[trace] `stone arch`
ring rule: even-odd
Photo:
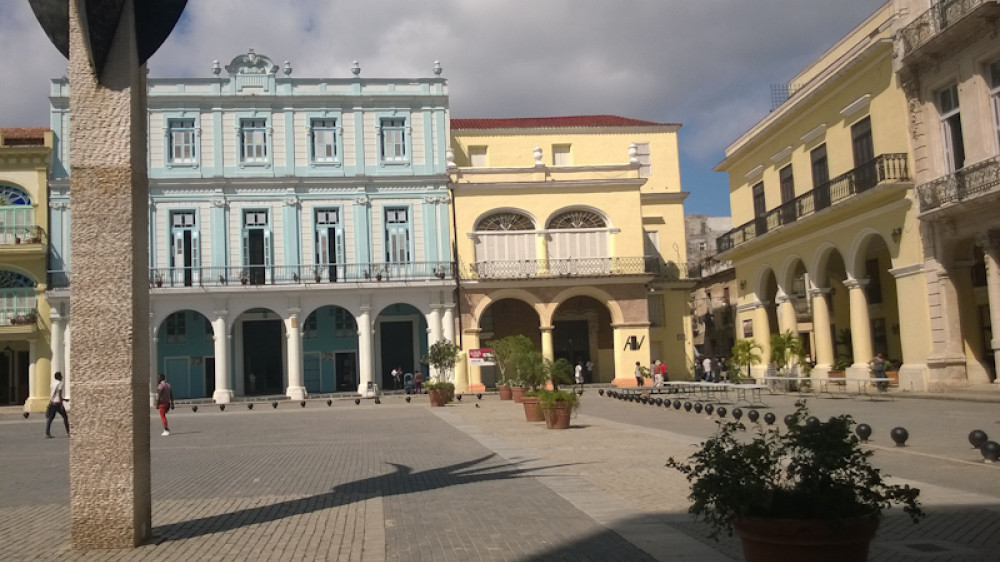
[[[210,317],[192,307],[179,307],[166,314],[153,324],[155,347],[152,351],[155,355],[156,372],[165,374],[173,389],[176,398],[186,399],[211,397],[215,389],[214,352],[214,330]]]
[[[473,325],[468,329],[476,329],[480,328],[480,319],[485,311],[492,303],[505,299],[512,299],[521,301],[533,308],[541,320],[543,316],[543,305],[538,303],[538,297],[526,290],[509,288],[510,289],[501,289],[486,294],[476,305],[471,314]]]
[[[150,321],[150,325],[156,329],[173,313],[186,310],[190,310],[198,313],[207,318],[211,323],[215,318],[214,310],[211,305],[204,303],[196,303],[190,302],[183,305],[178,304],[169,308],[163,308],[157,307],[153,312]],[[227,329],[231,326],[227,325]]]
[[[577,228],[610,228],[612,225],[609,216],[602,210],[592,206],[586,205],[569,205],[553,211],[546,219],[545,224],[545,229],[558,228],[553,226],[554,221],[571,213],[578,212],[582,214],[587,214],[594,215],[602,221],[604,225],[585,226],[581,226]],[[581,219],[586,217],[581,214]]]
[[[777,275],[773,267],[769,264],[764,264],[756,271],[754,286],[754,294],[758,301],[762,303],[768,300],[767,293],[767,285],[773,277],[776,286],[777,284]]]
[[[0,182],[0,207],[7,206],[31,206],[33,202],[29,191],[25,188],[16,183],[4,180]]]
[[[583,286],[566,288],[555,296],[549,306],[545,307],[544,314],[540,314],[540,318],[544,325],[551,325],[552,319],[554,314],[560,305],[571,298],[579,296],[587,296],[592,298],[605,305],[611,316],[611,320],[613,324],[619,324],[625,322],[624,314],[614,297],[605,291],[595,287]]]
[[[233,372],[237,378],[236,391],[242,389],[244,394],[284,394],[287,386],[286,359],[286,347],[287,333],[284,320],[285,316],[274,308],[263,306],[257,306],[244,309],[230,316],[231,326],[228,331],[232,333],[236,345],[233,360]]]
[[[855,279],[863,278],[866,276],[865,271],[865,266],[866,254],[874,238],[879,238],[890,252],[890,258],[892,246],[882,233],[872,227],[865,227],[857,232],[851,244],[850,249],[845,260],[848,275]]]
[[[818,246],[814,253],[812,261],[807,270],[810,275],[810,279],[815,287],[824,287],[820,283],[826,280],[819,278],[826,272],[829,262],[829,258],[835,250],[841,256],[843,255],[839,248],[834,244],[830,242],[824,242]]]
[[[793,253],[786,258],[776,274],[779,288],[785,295],[789,295],[793,284],[797,275],[797,265],[802,264],[804,268],[805,261],[797,253]]]

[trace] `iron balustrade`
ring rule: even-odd
[[[768,232],[851,198],[887,181],[905,181],[909,179],[906,154],[899,153],[881,154],[868,162],[832,179],[746,223],[731,230],[717,239],[717,248],[719,252],[726,251],[760,236]]]
[[[988,7],[992,4],[994,9],[1000,6],[997,0],[942,0],[937,2],[928,10],[924,12],[909,23],[900,31],[899,35],[903,50],[902,57],[906,57],[911,55],[929,41],[981,7]]]
[[[368,263],[313,265],[260,266],[254,265],[240,266],[153,268],[149,270],[150,288],[219,287],[240,286],[324,284],[377,282],[404,282],[453,279],[455,268],[452,262],[412,262],[408,263]],[[49,271],[49,283],[52,288],[64,288],[69,286],[70,278],[68,271]]]
[[[37,310],[36,306],[25,306],[5,307],[0,308],[0,325],[35,325],[37,321]]]
[[[926,212],[940,207],[945,204],[963,201],[995,189],[1000,185],[1000,156],[996,156],[969,166],[948,175],[923,184],[917,187],[917,191],[921,212]]]
[[[21,225],[19,226],[0,226],[0,245],[31,244],[40,244],[46,241],[45,231],[41,226],[27,225]]]
[[[698,271],[696,264],[665,262],[655,257],[598,257],[592,258],[529,259],[511,260],[494,260],[465,264],[463,279],[482,280],[543,279],[573,277],[605,277],[639,275],[653,275],[656,280],[671,280],[688,279],[692,273]]]

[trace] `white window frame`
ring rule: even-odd
[[[270,132],[267,119],[256,117],[252,118],[244,118],[240,120],[240,165],[265,165],[269,163],[270,152],[269,148]]]
[[[411,262],[411,231],[410,210],[406,207],[386,207],[384,211],[385,229],[385,262],[393,264],[406,264]]]
[[[167,151],[168,155],[167,162],[168,166],[193,166],[197,164],[198,153],[197,138],[198,134],[197,123],[194,118],[167,118]]]
[[[650,144],[647,142],[643,142],[639,143],[636,143],[636,156],[639,162],[639,178],[646,178],[650,177],[651,171],[651,163]]]
[[[469,146],[469,154],[470,166],[474,168],[483,168],[488,167],[488,147],[483,145],[478,146]]]
[[[383,163],[407,163],[409,159],[407,148],[408,127],[406,117],[382,117],[379,123],[379,142],[380,158]]]
[[[572,150],[570,144],[563,143],[561,144],[553,144],[551,148],[552,152],[552,160],[553,166],[572,166]]]
[[[331,117],[312,118],[310,122],[310,155],[312,164],[335,164],[340,162],[341,158],[340,154],[338,120]]]
[[[957,117],[961,127],[961,115],[957,83],[953,83],[949,86],[938,91],[936,96],[942,139],[942,147],[944,151],[946,168],[949,173],[959,170],[955,157],[955,141],[952,129],[952,120]],[[948,107],[945,103],[945,93],[949,94],[949,101],[954,104]],[[964,143],[964,139],[957,140]]]

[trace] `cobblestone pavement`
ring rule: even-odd
[[[711,416],[602,398],[589,389],[571,430],[554,432],[524,421],[521,407],[490,395],[431,410],[422,396],[408,404],[399,396],[385,398],[382,404],[310,401],[305,409],[285,401],[280,407],[231,405],[224,413],[214,406],[180,407],[171,415],[172,436],[160,438],[152,415],[153,507],[154,543],[125,551],[79,552],[69,549],[68,439],[43,439],[44,419],[0,415],[0,546],[4,560],[156,560],[241,558],[251,560],[739,560],[739,546],[734,539],[708,540],[706,528],[686,514],[688,486],[680,475],[663,467],[667,456],[686,457],[716,426]],[[986,465],[966,441],[969,430],[982,428],[994,438],[1000,436],[1000,405],[945,401],[819,399],[808,402],[819,417],[846,411],[872,426],[876,463],[888,472],[921,487],[928,518],[914,526],[898,512],[886,517],[872,550],[872,560],[997,560],[995,547],[1000,541],[1000,465]],[[779,419],[793,409],[793,397],[764,397]],[[898,424],[911,432],[907,448],[893,447],[887,431]]]

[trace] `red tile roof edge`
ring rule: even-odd
[[[26,145],[26,141],[37,140],[39,145],[44,144],[45,133],[51,129],[44,127],[0,127],[0,134],[3,138],[4,144],[8,144],[8,140],[22,142],[9,143],[22,146]]]
[[[628,118],[612,115],[580,115],[574,116],[511,118],[475,118],[467,119],[451,118],[451,130],[517,129],[522,128],[573,128],[596,127],[634,127],[667,126],[680,127],[679,123],[662,123]]]

